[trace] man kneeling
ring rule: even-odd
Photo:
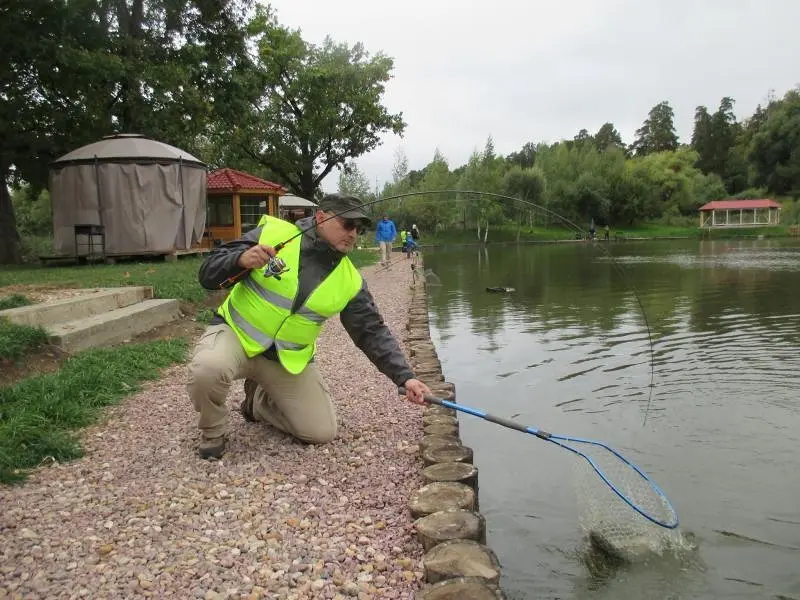
[[[198,280],[205,289],[218,290],[242,273],[196,345],[189,367],[188,393],[199,416],[198,425],[202,434],[198,452],[202,458],[222,458],[228,434],[228,409],[225,401],[232,381],[247,378],[241,410],[246,420],[263,421],[307,443],[326,443],[335,438],[337,428],[335,411],[327,388],[314,363],[315,343],[325,321],[337,314],[354,343],[393,384],[406,387],[408,400],[424,405],[423,396],[431,391],[414,376],[400,348],[378,310],[362,276],[346,255],[354,248],[357,237],[371,221],[358,198],[333,194],[323,197],[315,214],[294,224],[265,215],[257,227],[239,239],[216,248],[201,264]],[[288,269],[278,277],[265,275],[264,267],[275,254],[274,247],[301,231],[305,232],[279,252]]]

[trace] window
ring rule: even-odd
[[[207,226],[212,227],[229,227],[233,226],[233,195],[229,196],[209,196],[207,203]]]
[[[253,229],[257,226],[258,222],[263,215],[268,213],[268,198],[265,194],[264,196],[240,196],[241,229],[243,234]]]

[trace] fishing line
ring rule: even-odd
[[[485,197],[520,203],[537,209],[548,215],[557,219],[580,234],[582,238],[588,238],[588,232],[569,219],[547,208],[529,200],[497,193],[472,190],[442,189],[444,190],[413,191],[380,198],[362,204],[361,208],[367,208],[386,201],[395,200],[402,200],[416,196],[455,194],[456,198],[450,200],[462,201],[471,196]],[[611,264],[622,277],[626,286],[632,293],[639,307],[647,332],[650,355],[650,381],[648,385],[649,392],[644,416],[643,425],[645,425],[651,404],[654,385],[655,362],[654,347],[650,325],[643,303],[635,287],[619,262],[615,260],[612,253],[600,244],[593,244],[607,255]],[[332,219],[336,218],[354,209],[351,207],[331,214],[318,222],[314,217],[312,225],[302,229],[274,247],[275,255],[289,243],[313,229]],[[281,268],[274,257],[266,264],[265,275],[276,275],[280,278]],[[220,288],[228,287],[249,273],[250,269],[245,269],[220,284]]]

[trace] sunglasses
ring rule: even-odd
[[[357,230],[358,235],[362,235],[366,232],[366,228],[360,220],[349,219],[345,219],[340,217],[339,220],[342,226],[345,230],[350,231]]]

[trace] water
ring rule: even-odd
[[[571,454],[539,439],[460,414],[462,440],[474,449],[480,478],[481,511],[486,517],[490,544],[503,563],[503,586],[510,598],[615,599],[800,598],[800,330],[800,245],[795,240],[616,243],[600,247],[590,244],[476,247],[426,252],[425,263],[441,280],[441,287],[429,287],[431,330],[447,380],[456,383],[459,402],[550,431],[604,440],[644,467],[667,493],[681,517],[681,530],[698,549],[597,576],[582,561]],[[486,286],[509,286],[517,289],[513,295],[486,293]],[[653,355],[642,311],[630,287],[637,290],[650,327]],[[652,359],[654,391],[647,410]],[[754,540],[722,534],[725,530]]]

